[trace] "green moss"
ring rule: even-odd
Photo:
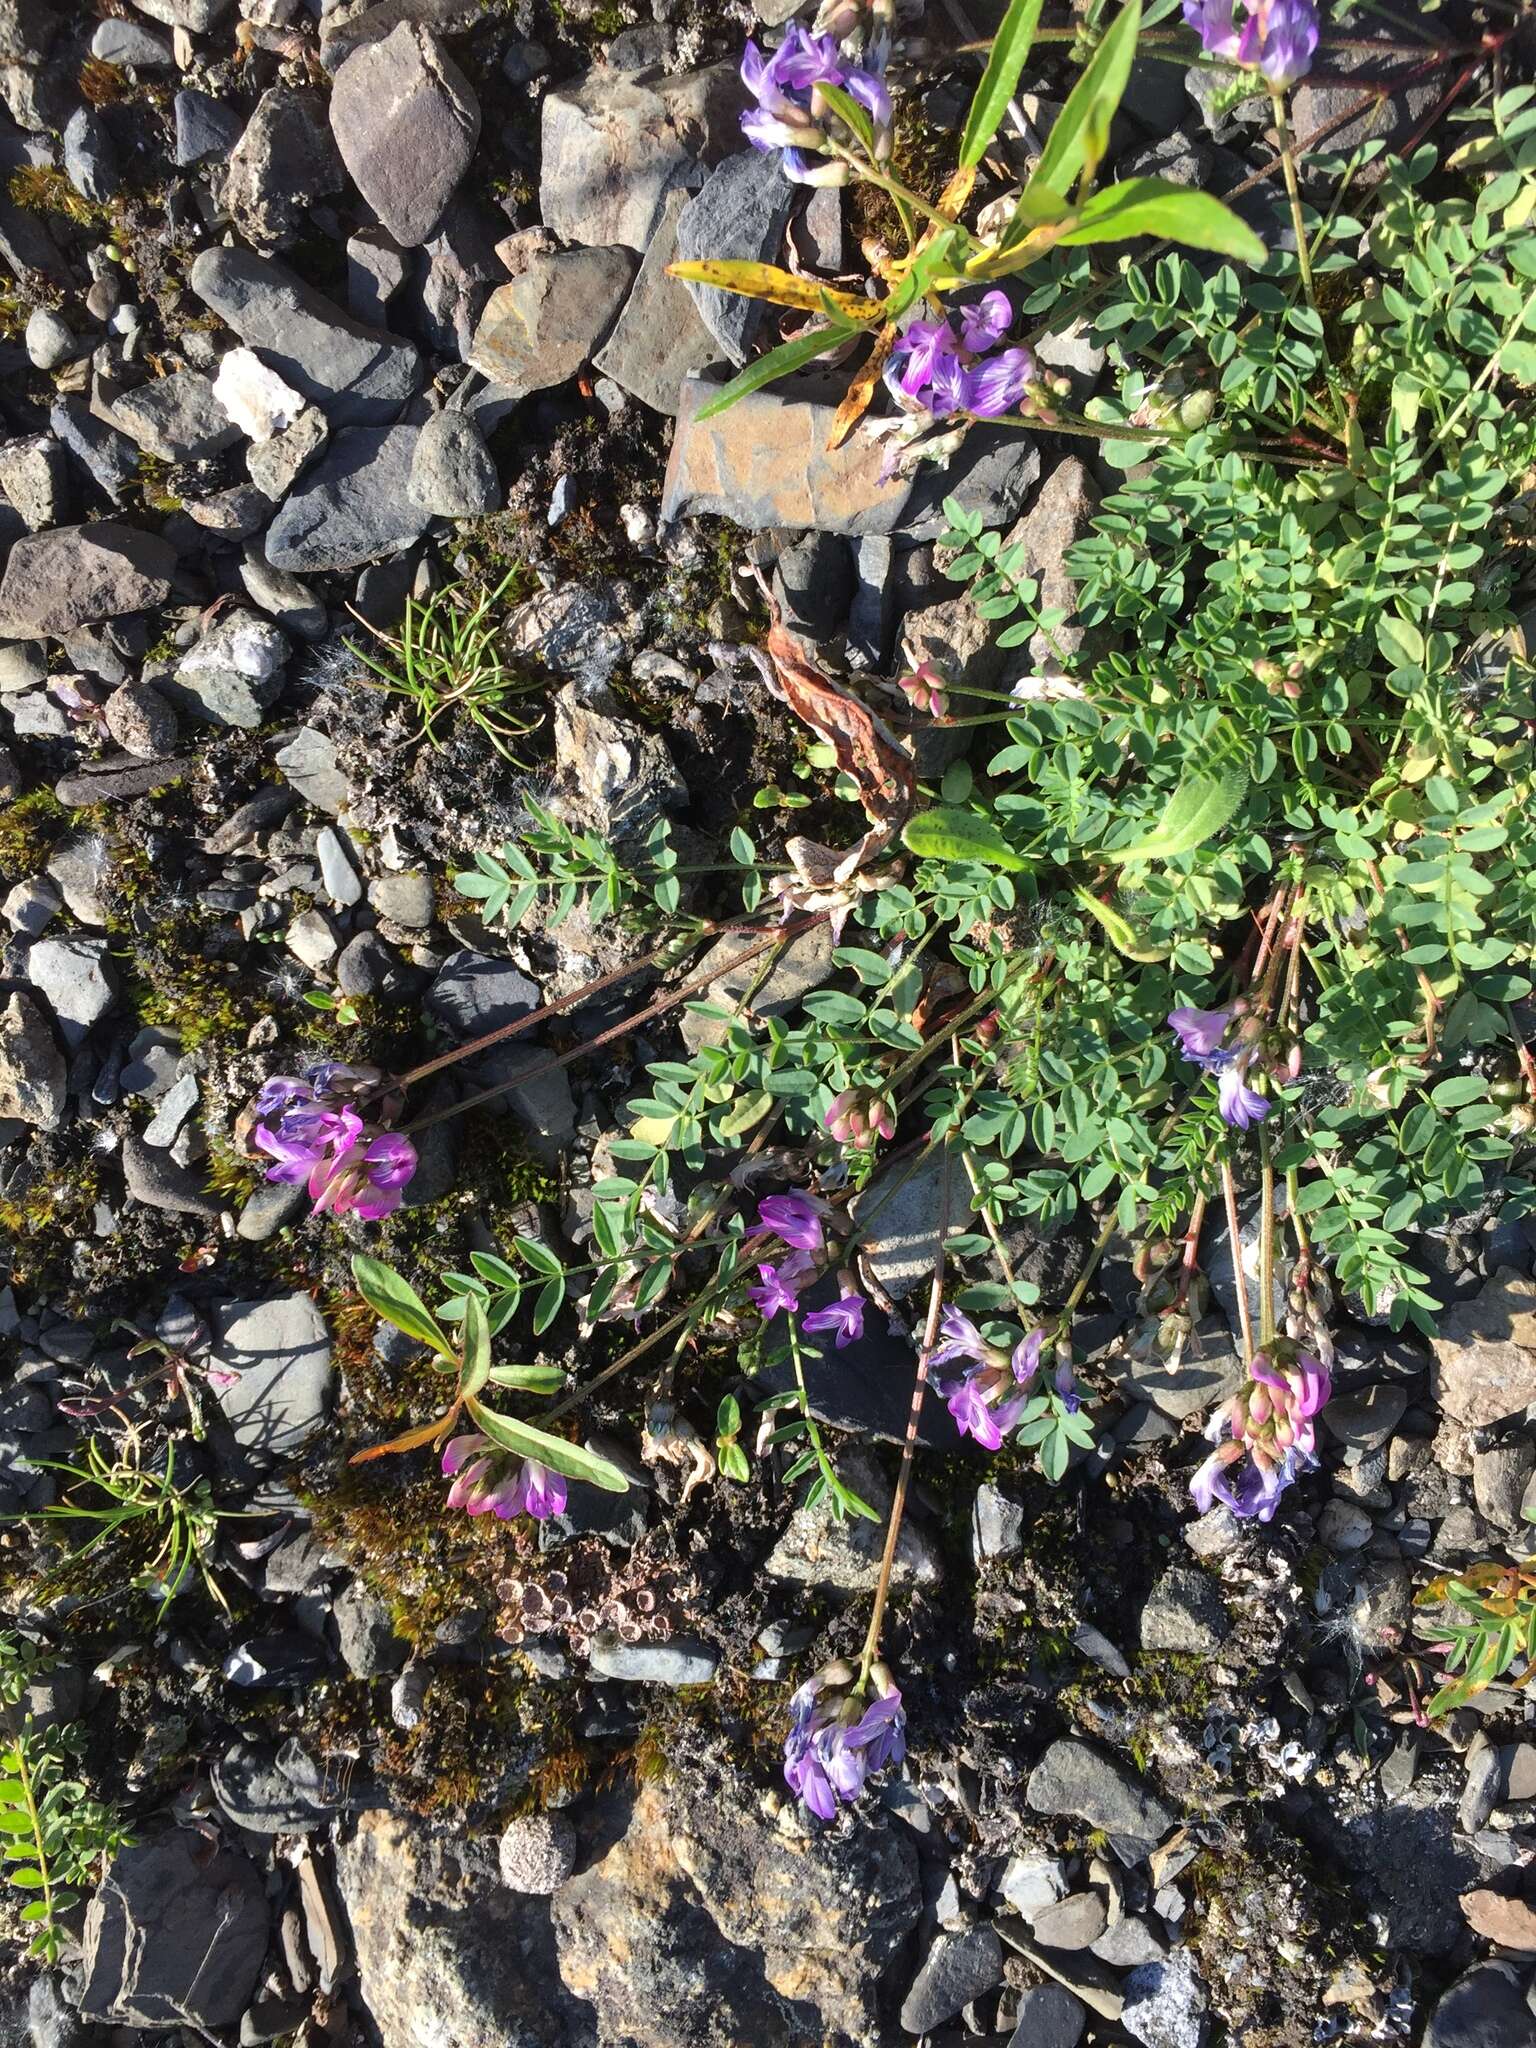
[[[7,186],[13,203],[25,211],[59,213],[79,226],[87,226],[98,220],[102,210],[85,199],[77,192],[63,171],[48,165],[24,165],[13,171]]]
[[[177,1033],[187,1051],[211,1041],[229,1040],[243,1034],[249,1022],[245,1004],[232,984],[229,967],[193,953],[167,959],[167,947],[154,954],[133,954],[126,963],[137,986],[136,1010],[141,1024]],[[131,973],[136,965],[144,970],[142,975]]]
[[[41,786],[0,809],[0,878],[10,884],[38,873],[69,824],[69,815],[50,789]]]

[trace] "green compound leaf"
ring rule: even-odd
[[[500,1414],[472,1398],[465,1405],[477,1428],[499,1448],[520,1457],[530,1458],[563,1475],[611,1492],[622,1493],[628,1490],[628,1482],[623,1473],[608,1460],[566,1440]]]
[[[916,815],[903,827],[902,842],[908,851],[919,857],[948,861],[975,861],[1010,871],[1025,871],[1029,865],[991,821],[969,811],[939,806]]]
[[[1159,824],[1149,836],[1127,847],[1099,849],[1101,859],[1121,864],[1172,859],[1195,850],[1221,831],[1241,806],[1249,785],[1241,743],[1232,727],[1224,719],[1198,748],[1198,755],[1179,784]]]

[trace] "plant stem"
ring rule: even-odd
[[[1229,1245],[1237,1298],[1244,1362],[1251,1365],[1255,1350],[1242,1253],[1235,1188],[1230,1162],[1224,1159],[1220,1168],[1229,1237]]]
[[[913,1394],[869,1626],[860,1659],[859,1686],[865,1686],[877,1656],[899,1534],[916,1450],[917,1436],[927,1386],[929,1358],[936,1345],[943,1299],[945,1248],[949,1224],[950,1155],[946,1145],[940,1187],[938,1237],[927,1317],[915,1375]]]
[[[1273,1315],[1275,1204],[1274,1175],[1268,1126],[1264,1123],[1260,1128],[1261,1170],[1260,1303],[1260,1349],[1267,1349],[1275,1335]]]
[[[17,1773],[29,1822],[33,1833],[36,1865],[41,1878],[42,1901],[45,1911],[42,1928],[46,1934],[51,1934],[53,1927],[53,1891],[41,1821],[36,1801],[34,1778],[27,1752],[27,1737],[25,1729],[15,1740],[13,1750],[17,1766]]]
[[[1276,128],[1280,159],[1296,237],[1298,260],[1304,292],[1309,306],[1314,313],[1318,313],[1308,237],[1304,223],[1292,140],[1289,128],[1283,93],[1273,89],[1270,95]]]
[[[399,1134],[408,1136],[462,1114],[517,1087],[522,1087],[630,1034],[675,1007],[689,995],[797,937],[829,914],[819,911],[773,931],[767,939],[741,953],[723,966],[695,976],[649,1005],[565,1053],[546,1060],[504,1082],[475,1092],[459,1102],[398,1127]],[[566,997],[399,1078],[394,1085],[403,1086],[525,1030],[540,1018],[562,1009],[631,974],[646,962],[615,971]]]

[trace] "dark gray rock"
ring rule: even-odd
[[[325,1795],[313,1767],[295,1742],[286,1744],[281,1752],[272,1746],[234,1742],[210,1768],[210,1784],[220,1808],[237,1825],[259,1834],[308,1833],[328,1824],[339,1804],[337,1797]],[[296,1753],[310,1767],[297,1780],[283,1768],[284,1758]]]
[[[698,193],[684,207],[676,229],[676,253],[682,260],[723,259],[776,262],[795,196],[774,155],[750,149],[729,157],[715,167]],[[692,283],[685,288],[692,294],[704,324],[724,355],[734,364],[744,363],[762,318],[762,302]]]
[[[275,84],[263,93],[231,154],[223,189],[224,203],[245,240],[261,246],[282,247],[292,242],[305,226],[314,202],[343,188],[346,177],[326,120],[326,102],[318,92]]]
[[[389,304],[406,280],[412,262],[382,227],[365,227],[349,239],[347,245],[347,292],[349,309],[356,319],[378,326],[384,326]]]
[[[636,268],[630,251],[614,246],[533,253],[517,276],[491,293],[481,314],[467,359],[510,401],[559,384],[580,371],[609,330],[624,303]]]
[[[844,629],[854,591],[854,565],[848,542],[840,536],[816,531],[804,535],[780,554],[774,570],[774,592],[786,627],[801,637],[816,641],[828,640]]]
[[[409,545],[425,531],[433,516],[410,499],[409,488],[412,462],[420,430],[410,425],[387,428],[356,427],[336,435],[320,460],[301,479],[272,522],[265,540],[265,557],[275,567],[299,574],[356,568]]]
[[[22,537],[12,545],[0,586],[0,632],[11,638],[70,634],[76,627],[156,606],[169,595],[176,562],[175,551],[157,536],[107,520]]]
[[[608,339],[593,359],[594,367],[653,410],[675,416],[685,380],[717,358],[718,349],[689,296],[688,287],[666,273],[677,252],[676,231],[688,197],[680,188],[666,194],[638,274]]]
[[[323,410],[333,427],[381,425],[395,418],[420,378],[419,356],[412,345],[355,320],[280,262],[242,249],[218,246],[202,251],[188,275],[195,294],[294,388]]]
[[[411,464],[407,491],[413,502],[431,515],[454,518],[470,518],[496,511],[503,502],[496,466],[477,421],[465,413],[444,411],[433,415],[420,430]]]
[[[977,1926],[958,1934],[941,1932],[936,1936],[901,2008],[901,2025],[910,2035],[925,2034],[958,2014],[964,2006],[997,1986],[1003,1979],[1003,1950],[998,1936],[990,1926]]]
[[[592,246],[621,244],[638,252],[646,249],[667,190],[685,183],[699,158],[711,160],[741,145],[736,118],[741,93],[734,65],[721,63],[702,71],[642,83],[598,67],[543,98],[539,208],[544,224],[563,241]]]
[[[300,579],[270,565],[256,546],[247,549],[240,567],[240,577],[250,601],[287,632],[307,642],[324,639],[329,629],[329,613],[312,588]]]
[[[542,1003],[539,988],[506,960],[462,949],[450,955],[440,969],[425,999],[426,1014],[456,1041],[470,1040],[529,1014]]]
[[[194,88],[184,88],[176,93],[174,101],[175,135],[175,161],[179,167],[185,168],[214,156],[227,158],[243,131],[243,118],[238,108]]]
[[[1480,1963],[1460,1976],[1438,2001],[1424,2035],[1423,2048],[1528,2048],[1536,2034],[1536,2011],[1530,2001],[1531,1972],[1505,1960]]]
[[[1031,1772],[1026,1797],[1031,1810],[1057,1817],[1075,1817],[1108,1833],[1141,1839],[1161,1837],[1177,1823],[1177,1813],[1158,1791],[1138,1780],[1124,1764],[1078,1738],[1062,1738],[1053,1743]]]
[[[1199,1655],[1215,1651],[1231,1632],[1231,1620],[1218,1587],[1207,1574],[1192,1567],[1174,1566],[1164,1573],[1151,1590],[1141,1616],[1141,1647],[1146,1651]]]
[[[334,1380],[330,1341],[322,1315],[309,1295],[297,1292],[263,1301],[237,1301],[222,1306],[216,1314],[211,1364],[238,1377],[214,1390],[240,1446],[264,1463],[295,1455],[323,1425],[329,1409]]]
[[[295,1628],[244,1640],[225,1656],[221,1669],[225,1682],[251,1691],[310,1685],[330,1671],[333,1660],[328,1648],[316,1638]]]
[[[138,457],[129,438],[95,417],[77,397],[58,397],[50,409],[49,422],[52,433],[96,485],[113,503],[119,502],[137,474]]]
[[[62,161],[66,176],[79,194],[93,204],[103,204],[114,196],[121,182],[116,149],[103,122],[92,108],[79,105],[69,117],[62,134]]]
[[[92,33],[91,56],[102,62],[139,69],[169,68],[175,64],[174,53],[168,40],[136,21],[110,18],[100,22]]]
[[[193,1215],[216,1222],[222,1214],[222,1204],[208,1190],[200,1174],[176,1163],[169,1154],[147,1146],[136,1133],[124,1137],[122,1155],[125,1182],[130,1198],[169,1213]]]
[[[212,1846],[204,1835],[180,1830],[155,1836],[118,1852],[86,1911],[80,2009],[85,2018],[118,2025],[215,2029],[235,2025],[246,2006],[265,1957],[270,1921],[263,1882],[251,1860],[235,1849]]]
[[[972,1555],[978,1566],[990,1560],[1014,1555],[1024,1546],[1024,1508],[985,1481],[977,1488],[972,1507]]]
[[[401,247],[415,247],[431,237],[472,157],[480,129],[480,110],[473,91],[437,36],[417,22],[402,20],[385,37],[357,46],[335,72],[330,101],[330,122],[341,157],[362,195],[390,235]]]
[[[354,1580],[337,1598],[333,1609],[342,1659],[353,1676],[369,1679],[398,1672],[408,1655],[409,1645],[396,1635],[387,1606],[359,1580]]]
[[[113,405],[114,418],[142,451],[162,461],[174,463],[207,460],[240,439],[240,432],[214,397],[211,381],[196,370],[183,370],[120,395]]]
[[[1087,2008],[1063,1986],[1048,1983],[1025,1991],[1019,2005],[1017,2022],[1007,2048],[1077,2048],[1087,2023]]]

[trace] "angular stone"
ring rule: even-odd
[[[937,1152],[912,1168],[908,1162],[881,1170],[855,1198],[850,1212],[861,1228],[860,1246],[886,1293],[898,1304],[931,1277],[939,1250],[939,1228],[944,1162]]]
[[[900,2018],[903,2029],[911,2035],[926,2034],[960,2012],[962,2008],[1003,1981],[1003,1950],[997,1934],[990,1926],[977,1926],[960,1933],[938,1933],[902,2005]]]
[[[1164,1573],[1152,1589],[1141,1614],[1141,1646],[1144,1651],[1199,1655],[1215,1651],[1231,1632],[1231,1620],[1219,1590],[1209,1575],[1192,1567],[1174,1566]]]
[[[100,22],[93,33],[90,47],[92,56],[101,62],[142,69],[167,68],[174,64],[174,54],[168,41],[140,24],[127,20],[113,18]]]
[[[193,88],[184,88],[176,93],[174,101],[175,133],[175,160],[179,168],[186,168],[211,156],[228,157],[240,137],[244,125],[239,108]]]
[[[685,380],[718,358],[719,347],[700,318],[684,284],[666,273],[676,253],[676,230],[689,198],[679,187],[666,194],[638,276],[609,339],[594,360],[594,366],[649,408],[669,416],[677,414]]]
[[[401,247],[415,247],[430,238],[471,159],[480,133],[480,113],[475,94],[437,36],[416,22],[400,21],[385,37],[356,47],[335,72],[330,101],[330,123],[342,158],[357,187],[386,230]]]
[[[1156,1355],[1146,1358],[1135,1352],[1122,1353],[1106,1362],[1128,1392],[1150,1403],[1177,1422],[1213,1409],[1236,1393],[1246,1378],[1246,1369],[1221,1316],[1212,1313],[1203,1316],[1178,1353],[1167,1357]]]
[[[809,528],[840,534],[888,533],[900,526],[911,488],[904,479],[881,480],[884,449],[867,436],[852,434],[839,450],[827,447],[840,392],[821,380],[791,379],[752,393],[712,419],[701,421],[697,415],[719,392],[718,384],[691,376],[683,387],[663,493],[662,522],[708,513],[725,517],[748,529]]]
[[[633,256],[618,246],[573,249],[533,256],[521,274],[492,293],[479,322],[469,356],[470,363],[513,399],[563,383],[585,365],[619,312],[634,273]]]
[[[614,1638],[597,1637],[593,1642],[589,1666],[598,1676],[617,1681],[664,1685],[674,1687],[710,1683],[717,1672],[720,1654],[715,1647],[693,1638],[679,1637],[656,1643],[626,1643]]]
[[[1064,565],[1067,550],[1086,534],[1099,502],[1099,492],[1083,463],[1072,455],[1059,462],[1044,482],[1033,505],[1006,536],[1004,547],[1022,543],[1025,550],[1025,572],[1039,580],[1037,603],[1042,610],[1063,609],[1069,616],[1047,634],[1037,629],[1028,643],[1028,672],[1054,675],[1077,670],[1082,664],[1073,659],[1083,654],[1087,629],[1073,622],[1078,587]]]
[[[832,945],[826,924],[818,924],[789,940],[779,953],[762,955],[736,968],[731,963],[762,941],[754,935],[729,934],[716,942],[699,962],[696,973],[710,972],[714,978],[697,996],[748,1018],[785,1015],[807,992],[823,983],[832,974]],[[724,1042],[726,1023],[686,1009],[680,1019],[681,1034],[690,1051]]]
[[[261,1874],[241,1851],[215,1846],[202,1834],[177,1829],[136,1843],[118,1852],[85,1913],[82,2016],[108,2024],[156,2028],[182,2025],[201,2031],[235,2026],[244,2011],[264,1960],[269,1930],[269,1913]]]
[[[65,636],[80,626],[151,608],[169,596],[176,563],[176,552],[159,537],[109,520],[22,537],[12,545],[0,586],[0,633],[12,639],[38,634]]]
[[[735,118],[741,96],[735,66],[723,64],[645,84],[598,67],[567,87],[548,93],[543,100],[540,203],[543,224],[563,241],[593,246],[618,243],[641,253],[647,246],[666,190],[684,182],[696,161],[716,158],[741,142]]]
[[[700,191],[684,205],[676,230],[676,255],[686,261],[717,259],[775,262],[796,197],[774,154],[748,149],[725,159],[710,174]],[[763,302],[691,282],[684,287],[692,297],[708,335],[731,363],[741,365],[746,358],[763,316]]]
[[[411,266],[410,260],[381,227],[359,229],[347,242],[347,290],[349,311],[360,321],[383,326],[389,304],[404,282]]]
[[[240,433],[257,442],[264,442],[291,426],[304,408],[304,398],[248,348],[238,347],[228,350],[221,359],[210,390],[221,411]]]
[[[189,280],[196,295],[305,398],[321,407],[332,426],[382,425],[394,419],[416,387],[421,369],[415,347],[355,320],[277,260],[242,249],[216,246],[203,250],[191,266]]]
[[[280,508],[265,537],[265,554],[272,566],[299,574],[355,568],[406,547],[426,530],[432,515],[410,500],[409,480],[419,429],[410,425],[389,428],[355,427],[338,434]]]
[[[1103,1898],[1097,1892],[1082,1892],[1069,1896],[1042,1909],[1032,1921],[1032,1932],[1036,1940],[1046,1947],[1066,1952],[1077,1951],[1088,1948],[1104,1934],[1107,1924],[1107,1909]]]
[[[1470,1428],[1479,1428],[1522,1412],[1536,1400],[1536,1279],[1507,1266],[1499,1270],[1475,1298],[1442,1308],[1431,1344],[1435,1359],[1431,1392],[1446,1414]]]
[[[443,963],[424,1002],[428,1016],[459,1039],[469,1040],[526,1016],[541,1004],[540,989],[508,961],[466,950],[455,951]]]
[[[49,412],[49,428],[106,497],[118,504],[137,475],[138,457],[131,440],[93,415],[79,398],[64,396],[55,401]]]
[[[433,415],[421,428],[412,460],[408,488],[412,501],[434,516],[463,519],[495,512],[503,502],[496,465],[477,421],[467,413],[444,411]]]
[[[1026,1797],[1031,1810],[1058,1817],[1075,1817],[1108,1833],[1141,1839],[1160,1838],[1177,1823],[1178,1815],[1158,1791],[1140,1781],[1119,1761],[1083,1740],[1068,1737],[1053,1742],[1030,1774]]]
[[[317,405],[305,405],[289,427],[265,441],[254,442],[246,449],[246,468],[252,483],[273,504],[279,503],[286,497],[305,466],[327,441],[328,430],[324,414]]]
[[[0,490],[30,530],[36,532],[55,526],[64,513],[66,503],[67,475],[64,451],[51,434],[39,434],[0,442]]]
[[[877,1523],[853,1515],[838,1521],[825,1498],[812,1507],[797,1507],[761,1570],[768,1578],[827,1589],[845,1597],[873,1591],[878,1578],[885,1516],[892,1490],[872,1452],[862,1447],[842,1449],[837,1460],[842,1480],[877,1512]],[[932,1540],[910,1519],[901,1525],[892,1578],[897,1585],[936,1585],[942,1576],[942,1562]]]
[[[1130,1972],[1125,1981],[1121,2023],[1144,2048],[1203,2048],[1209,1999],[1189,1950],[1180,1948],[1164,1961],[1144,1965]]]
[[[28,994],[15,992],[0,1014],[0,1119],[14,1119],[33,1128],[54,1131],[62,1124],[67,1101],[66,1068],[44,1012]]]
[[[178,729],[177,717],[168,703],[145,682],[129,681],[113,692],[103,708],[103,717],[111,737],[125,752],[138,758],[157,759],[169,754],[176,744]]]
[[[1077,2048],[1086,2025],[1087,2010],[1080,2000],[1061,1985],[1048,1983],[1026,1991],[1019,2004],[1017,2022],[1007,2048]]]
[[[309,1294],[298,1292],[265,1301],[234,1301],[218,1308],[210,1363],[237,1376],[232,1383],[214,1388],[239,1444],[266,1462],[294,1455],[326,1421],[334,1378],[330,1342],[324,1319]]]
[[[254,730],[281,691],[283,670],[291,649],[286,637],[270,620],[238,607],[220,614],[203,638],[181,658],[176,671],[177,691],[197,713],[221,725]]]
[[[1462,1894],[1460,1903],[1464,1916],[1473,1931],[1502,1949],[1526,1955],[1536,1954],[1536,1906],[1519,1896],[1488,1888],[1478,1888]]]
[[[175,463],[206,460],[239,439],[239,431],[217,400],[210,380],[196,370],[183,370],[118,396],[112,407],[114,419],[142,451],[162,461]]]
[[[315,91],[278,85],[264,91],[230,156],[223,194],[225,205],[245,240],[261,245],[285,247],[303,230],[314,202],[344,187],[344,172],[327,123],[325,99]]]
[[[115,973],[107,961],[107,940],[93,938],[73,937],[37,940],[28,952],[25,969],[28,980],[47,999],[68,1049],[81,1044],[97,1021],[109,1011],[116,995]]]
[[[1424,2034],[1422,2048],[1530,2048],[1536,2016],[1527,1996],[1528,1970],[1502,1960],[1477,1965],[1456,1980],[1438,2001]]]
[[[336,749],[329,737],[312,727],[300,726],[289,741],[274,754],[274,762],[288,783],[315,808],[334,816],[339,812],[348,795],[348,780],[338,767]]]

